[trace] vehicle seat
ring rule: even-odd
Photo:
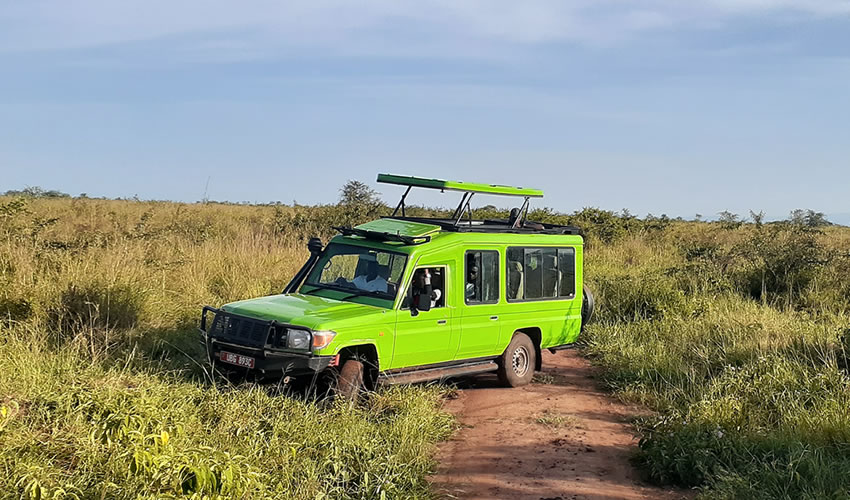
[[[557,265],[557,258],[553,256],[546,256],[544,258],[542,278],[543,282],[543,291],[544,297],[558,297],[558,286],[560,275]]]

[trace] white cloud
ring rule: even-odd
[[[422,0],[416,1],[366,0],[355,3],[343,0],[258,0],[239,2],[220,0],[81,0],[75,1],[29,0],[24,2],[4,2],[0,8],[0,51],[45,50],[101,46],[148,40],[191,38],[215,52],[217,42],[232,45],[267,47],[312,47],[343,52],[396,52],[428,50],[450,50],[444,40],[462,41],[468,43],[525,45],[552,42],[567,42],[593,45],[618,43],[657,29],[715,25],[744,16],[767,16],[778,13],[800,16],[847,16],[850,12],[850,0],[493,0]]]

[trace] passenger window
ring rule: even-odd
[[[526,249],[525,254],[525,299],[538,299],[543,297],[543,283],[542,268],[540,264],[541,256],[541,249]]]
[[[509,248],[507,252],[506,263],[507,267],[506,271],[507,285],[507,298],[510,300],[521,300],[525,298],[524,293],[524,267],[523,263],[524,257],[524,253],[522,248]]]
[[[575,297],[575,248],[528,248],[512,247],[507,250],[506,267],[508,300],[512,301],[521,300],[531,300]]]
[[[499,278],[498,274],[499,262],[499,251],[467,251],[465,262],[465,303],[470,304],[497,303],[499,298]]]
[[[430,293],[430,309],[445,307],[446,296],[445,295],[446,289],[445,285],[446,281],[445,267],[428,267],[426,268],[418,268],[415,270],[409,287],[402,302],[402,309],[409,309],[412,300],[414,295],[418,296]],[[425,283],[424,274],[427,269],[430,279],[430,288]]]
[[[574,296],[576,292],[575,259],[575,248],[558,248],[558,263],[561,275],[559,290],[559,297],[565,297]]]

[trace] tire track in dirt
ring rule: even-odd
[[[625,499],[676,499],[693,497],[690,491],[658,488],[644,483],[629,460],[638,443],[629,420],[639,411],[619,403],[599,389],[593,378],[594,368],[575,352],[543,353],[543,369],[531,385],[514,389],[500,388],[494,374],[463,380],[457,398],[446,402],[446,408],[458,417],[462,428],[451,440],[441,445],[438,455],[438,473],[430,478],[435,493],[450,498],[489,499],[587,499],[602,500]]]

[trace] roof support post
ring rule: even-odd
[[[467,197],[472,194],[469,192],[464,192],[460,202],[458,205],[451,218],[454,219],[459,219],[465,204],[467,203]]]
[[[394,217],[401,208],[403,218],[405,215],[405,200],[412,187],[413,186],[408,186],[401,198],[398,204],[392,214]]]
[[[519,210],[519,214],[517,218],[513,223],[512,228],[520,228],[527,217],[527,212],[528,212],[530,197],[525,197],[523,204]]]
[[[461,210],[459,214],[456,210],[456,218],[455,225],[459,225],[460,222],[465,212],[469,212],[469,217],[470,227],[472,224],[472,213],[470,203],[472,197],[475,193],[470,192],[468,197],[464,195],[465,203],[462,199],[462,205],[458,207],[458,210]]]

